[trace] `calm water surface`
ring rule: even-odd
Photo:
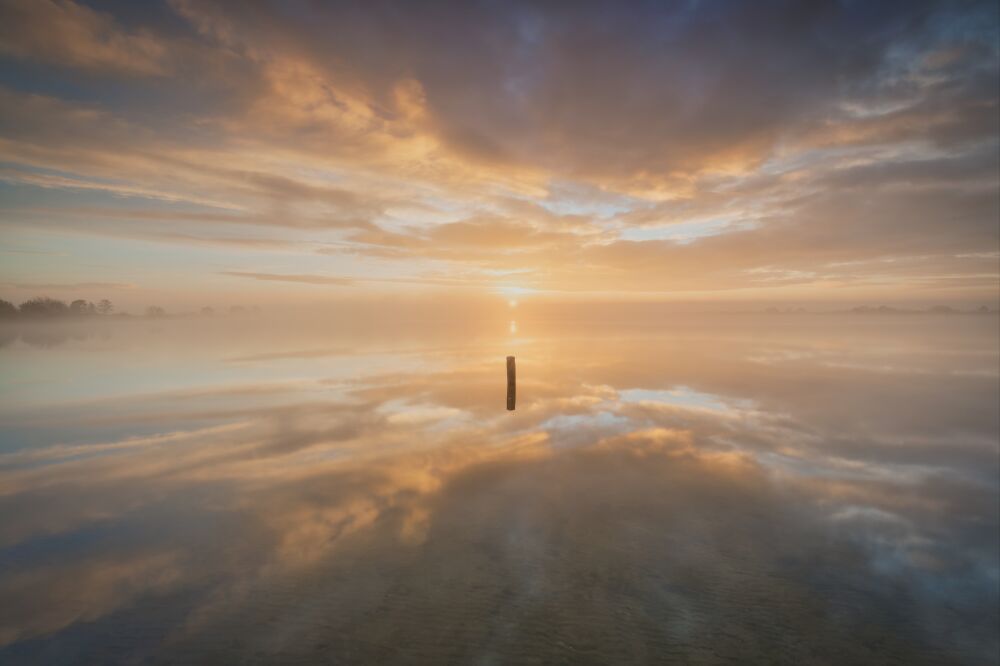
[[[998,328],[996,316],[799,316],[693,316],[655,323],[503,322],[486,325],[279,325],[260,320],[132,322],[0,330],[0,662],[7,664],[224,663],[583,663],[991,664],[998,658]],[[505,411],[506,355],[517,356],[518,409]]]

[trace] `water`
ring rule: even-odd
[[[645,322],[539,321],[280,324],[261,319],[140,322],[0,329],[0,664],[223,663],[838,663],[998,663],[998,328],[995,316],[714,315]],[[517,358],[517,411],[505,410],[507,355]]]

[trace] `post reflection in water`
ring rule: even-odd
[[[511,342],[506,336],[435,329],[410,331],[405,339],[372,333],[271,326],[235,332],[218,323],[124,324],[74,333],[43,347],[16,336],[0,349],[0,599],[0,663],[408,662],[721,663],[993,663],[998,653],[998,333],[996,317],[879,318],[804,316],[790,319],[701,317],[660,326],[551,326],[533,322],[517,343],[528,400],[515,415],[497,410],[498,352]]]

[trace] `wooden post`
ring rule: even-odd
[[[506,407],[509,412],[515,410],[516,394],[516,377],[515,356],[506,356],[507,382],[507,394]]]

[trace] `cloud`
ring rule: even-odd
[[[312,275],[291,275],[281,274],[259,273],[236,271],[224,271],[219,274],[230,276],[246,278],[262,281],[289,282],[318,285],[323,285],[348,286],[354,283],[353,279],[349,278]]]
[[[448,287],[467,287],[491,285],[495,282],[495,277],[488,274],[471,272],[464,275],[451,274],[438,276],[431,273],[425,273],[413,276],[396,278],[369,276],[348,277],[311,274],[277,274],[234,271],[226,271],[219,274],[235,277],[240,277],[263,281],[289,282],[318,285],[350,286],[360,283],[368,283],[402,285],[428,285]]]
[[[30,290],[67,290],[71,291],[85,289],[108,289],[112,290],[129,289],[134,289],[135,285],[127,283],[103,282],[81,282],[79,283],[13,283],[10,285],[19,289]]]
[[[127,31],[110,14],[96,11],[72,0],[3,0],[0,5],[0,52],[27,59],[36,59],[51,64],[93,70],[107,70],[138,75],[162,75],[166,73],[164,62],[168,54],[168,45],[146,30]]]
[[[340,266],[364,259],[372,283],[406,272],[409,276],[519,274],[526,286],[542,290],[695,293],[803,288],[820,295],[881,285],[882,293],[929,293],[951,284],[956,298],[981,297],[996,272],[962,256],[995,246],[998,60],[994,11],[990,3],[890,3],[876,8],[832,2],[791,9],[781,2],[634,6],[588,1],[572,8],[521,3],[420,8],[386,1],[362,12],[340,4],[285,9],[263,1],[251,12],[223,0],[195,3],[176,1],[171,24],[120,12],[100,13],[72,3],[8,6],[30,34],[51,11],[88,45],[100,35],[116,55],[140,37],[165,46],[169,67],[151,80],[102,64],[115,85],[86,96],[66,94],[65,85],[27,86],[15,77],[0,83],[0,147],[7,160],[0,177],[22,195],[4,212],[4,223],[209,247],[326,255]],[[15,40],[17,62],[41,61],[83,67],[78,51],[41,53]],[[268,238],[234,238],[230,225],[257,226]],[[278,274],[300,275],[290,260]]]
[[[206,3],[177,3],[183,14],[210,33],[262,53],[283,54],[309,64],[317,74],[365,91],[372,105],[387,104],[400,79],[419,81],[426,126],[445,147],[471,160],[484,163],[511,162],[537,166],[570,176],[601,178],[621,185],[624,178],[656,188],[704,170],[748,170],[763,161],[787,134],[827,127],[848,128],[856,123],[838,110],[845,99],[862,106],[902,95],[912,103],[889,117],[893,121],[930,112],[949,113],[938,92],[969,101],[991,102],[991,91],[968,65],[980,59],[975,48],[952,50],[950,69],[925,64],[948,81],[922,79],[923,69],[895,61],[893,48],[932,53],[947,46],[949,23],[960,20],[946,5],[924,2],[872,11],[832,2],[791,11],[781,2],[758,3],[752,8],[721,2],[627,8],[595,1],[571,8],[518,4],[501,9],[477,5],[458,9],[446,4],[419,11],[398,7],[392,12],[353,13],[338,7],[316,7],[304,13],[279,13],[268,8],[254,14],[235,12],[229,2]],[[990,50],[987,31],[970,34],[972,44]],[[968,10],[988,15],[987,2]],[[952,109],[957,114],[979,112],[969,106]],[[372,42],[386,45],[375,53],[365,47]],[[977,125],[988,134],[993,125]],[[444,29],[450,39],[437,38]]]

